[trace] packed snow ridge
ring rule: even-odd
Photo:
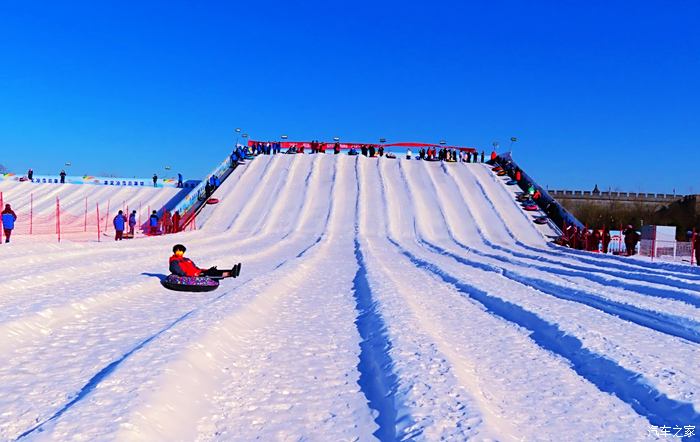
[[[514,200],[512,191],[483,164],[438,163],[330,155],[260,156],[237,169],[214,194],[220,204],[207,206],[197,219],[197,231],[117,242],[31,241],[20,235],[0,248],[0,440],[560,440],[667,440],[661,428],[692,441],[700,422],[700,273],[688,267],[570,251],[548,244],[549,227],[536,225]],[[244,264],[240,278],[224,280],[214,293],[167,292],[158,281],[167,274],[167,259],[174,243],[186,244],[188,256],[201,266]]]

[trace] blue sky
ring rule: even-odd
[[[166,165],[190,178],[204,175],[224,156],[235,141],[235,126],[257,138],[330,139],[336,135],[347,141],[439,141],[488,149],[494,139],[507,148],[511,135],[519,138],[513,149],[515,159],[542,184],[554,188],[590,189],[597,183],[600,187],[631,191],[699,193],[697,133],[700,121],[700,34],[697,30],[700,2],[679,0],[672,2],[561,1],[405,2],[246,2],[40,2],[0,1],[0,163],[16,172],[55,173],[69,160],[74,174],[164,175]]]

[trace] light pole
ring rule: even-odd
[[[244,139],[245,148],[247,149],[247,143],[246,139],[248,138],[248,134],[247,133],[243,133],[240,137]]]
[[[237,149],[238,145],[239,137],[241,132],[241,128],[235,128],[236,136],[237,136],[236,141],[236,146],[235,146]]]
[[[334,141],[337,142],[341,139],[340,138],[336,136],[336,137],[333,138]]]
[[[439,144],[443,146],[446,145],[446,140],[441,140],[440,139]]]
[[[511,137],[510,139],[511,143],[509,149],[512,155],[512,147],[514,143],[518,141],[516,137]]]

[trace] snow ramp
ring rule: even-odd
[[[686,267],[628,261],[548,247],[548,227],[535,225],[515,201],[513,191],[485,165],[429,162],[334,155],[262,155],[241,167],[215,191],[219,204],[207,207],[194,231],[121,243],[79,244],[14,244],[0,249],[4,272],[0,273],[0,440],[468,440],[662,440],[661,426],[687,433],[700,424],[700,349],[700,274]],[[187,245],[187,255],[202,267],[244,265],[240,278],[224,280],[215,292],[191,294],[166,291],[158,282],[167,272],[167,258],[175,241]]]

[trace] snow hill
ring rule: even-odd
[[[483,164],[451,164],[327,155],[260,156],[234,172],[214,194],[222,202],[207,207],[197,219],[199,229],[172,236],[99,243],[14,243],[0,246],[0,440],[9,440],[466,440],[666,440],[657,429],[700,425],[700,273],[685,266],[601,256],[547,245],[548,227],[535,226],[514,200],[510,189]],[[217,292],[190,294],[167,291],[160,286],[173,243],[185,243],[188,256],[201,266],[244,264],[240,278],[224,280]]]

